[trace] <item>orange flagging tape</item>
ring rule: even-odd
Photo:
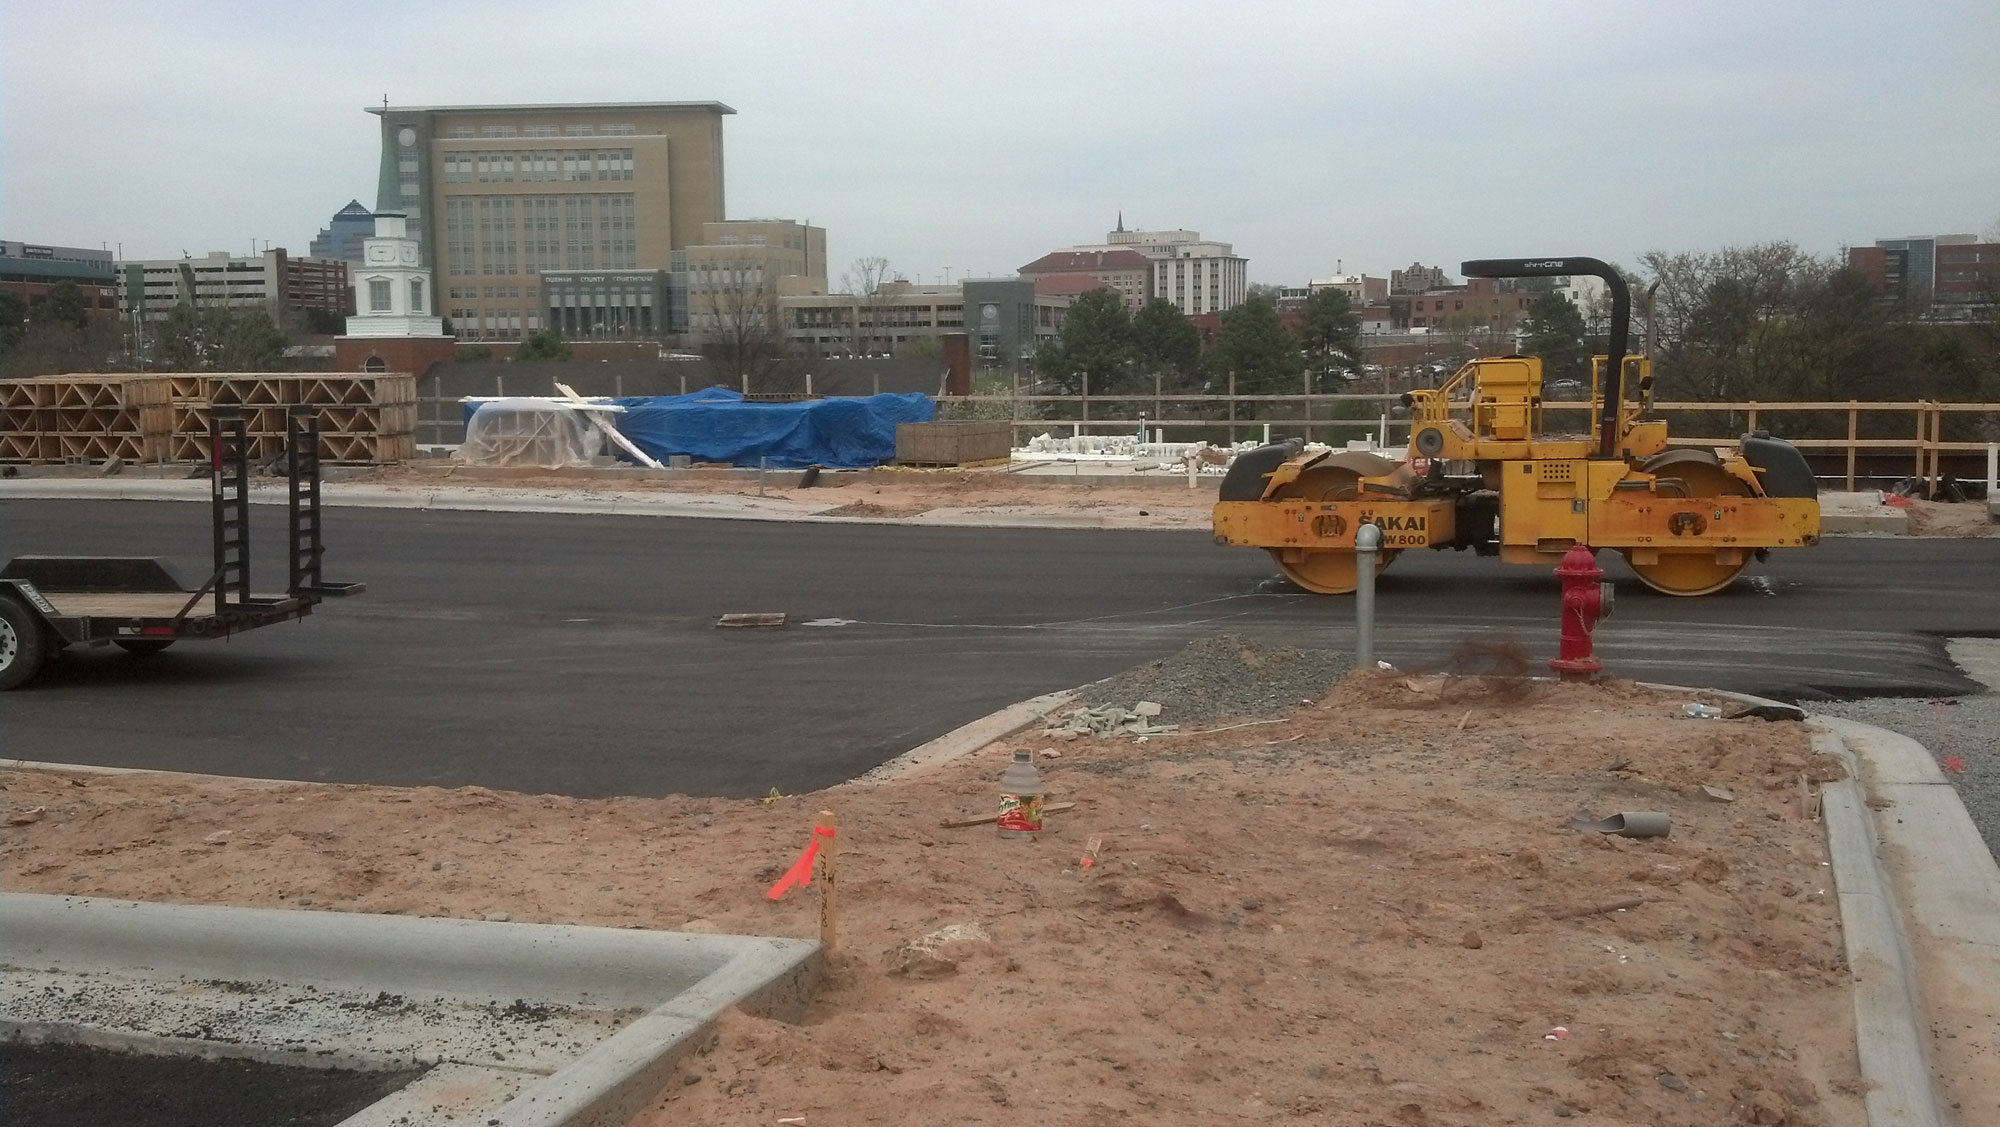
[[[821,846],[821,838],[832,839],[836,833],[832,827],[815,827],[813,837],[797,861],[767,892],[767,898],[774,900],[780,899],[794,886],[804,887],[811,885],[813,865]]]

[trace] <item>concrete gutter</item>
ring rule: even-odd
[[[421,1127],[471,1121],[506,1127],[596,1127],[623,1124],[655,1098],[678,1060],[731,1005],[787,1021],[801,1018],[822,961],[818,943],[786,939],[426,918],[151,903],[5,892],[0,898],[7,1036],[109,1043],[130,1049],[382,1068],[434,1065],[431,1075],[344,1121],[353,1127]],[[535,1024],[506,1031],[509,1013]]]
[[[1081,690],[1063,690],[1028,699],[961,726],[866,772],[853,781],[864,783],[877,783],[895,780],[962,757],[994,741],[1012,735],[1046,719],[1049,715],[1074,699]]]
[[[1848,778],[1824,784],[1821,791],[1830,860],[1840,906],[1846,963],[1855,982],[1854,1004],[1858,1048],[1869,1127],[1944,1127],[1927,1050],[1926,1027],[1990,1028],[2000,1010],[2000,868],[1929,752],[1909,738],[1856,721],[1815,715],[1806,719],[1815,752],[1838,756],[1848,767]],[[1654,684],[1650,688],[1707,695],[1754,705],[1793,706],[1749,694]],[[1871,816],[1869,797],[1887,802],[1884,819]],[[1893,883],[1878,862],[1878,853],[1887,855]]]

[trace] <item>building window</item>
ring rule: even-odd
[[[591,269],[596,267],[595,254],[596,235],[592,196],[570,196],[562,198],[564,210],[564,267],[572,269]]]
[[[385,360],[377,354],[371,354],[364,363],[363,370],[370,373],[382,373],[387,371],[387,365]]]
[[[515,220],[514,197],[489,197],[479,199],[480,273],[486,275],[512,275],[517,273],[518,238]]]
[[[595,153],[596,163],[596,180],[633,180],[633,161],[632,150],[600,150]]]
[[[424,309],[423,286],[423,280],[414,278],[409,281],[411,313],[422,313]]]
[[[443,177],[446,182],[457,183],[464,183],[473,181],[473,157],[468,153],[454,153],[445,155],[443,162]]]
[[[390,312],[392,307],[391,282],[386,279],[370,279],[369,284],[369,307],[371,312]]]

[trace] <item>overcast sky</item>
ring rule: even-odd
[[[2000,3],[1990,0],[1892,2],[1264,3],[514,3],[503,0],[294,4],[0,0],[0,93],[5,93],[0,228],[5,237],[163,257],[272,242],[297,252],[350,197],[372,205],[380,133],[365,104],[720,100],[739,111],[724,124],[729,216],[807,219],[827,229],[833,281],[854,257],[880,254],[910,278],[1007,274],[1056,246],[1100,240],[1122,210],[1128,226],[1195,229],[1247,256],[1252,281],[1294,284],[1342,268],[1380,275],[1418,259],[1454,272],[1462,258],[1583,253],[1628,263],[1646,249],[1697,250],[1785,238],[1823,255],[1882,237],[2000,229]]]

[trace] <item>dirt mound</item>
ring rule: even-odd
[[[2000,533],[2000,525],[1995,525],[1984,501],[1957,503],[1937,503],[1925,501],[1911,501],[1906,508],[1906,533],[1913,536],[1950,537],[1960,538],[1990,536]]]
[[[1197,726],[1229,719],[1274,717],[1285,714],[1307,700],[1317,700],[1352,667],[1351,657],[1339,651],[1288,647],[1264,649],[1243,634],[1227,633],[1195,640],[1173,656],[1143,665],[1086,688],[1079,700],[1090,705],[1118,704],[1128,707],[1141,698],[1163,704],[1162,722]]]

